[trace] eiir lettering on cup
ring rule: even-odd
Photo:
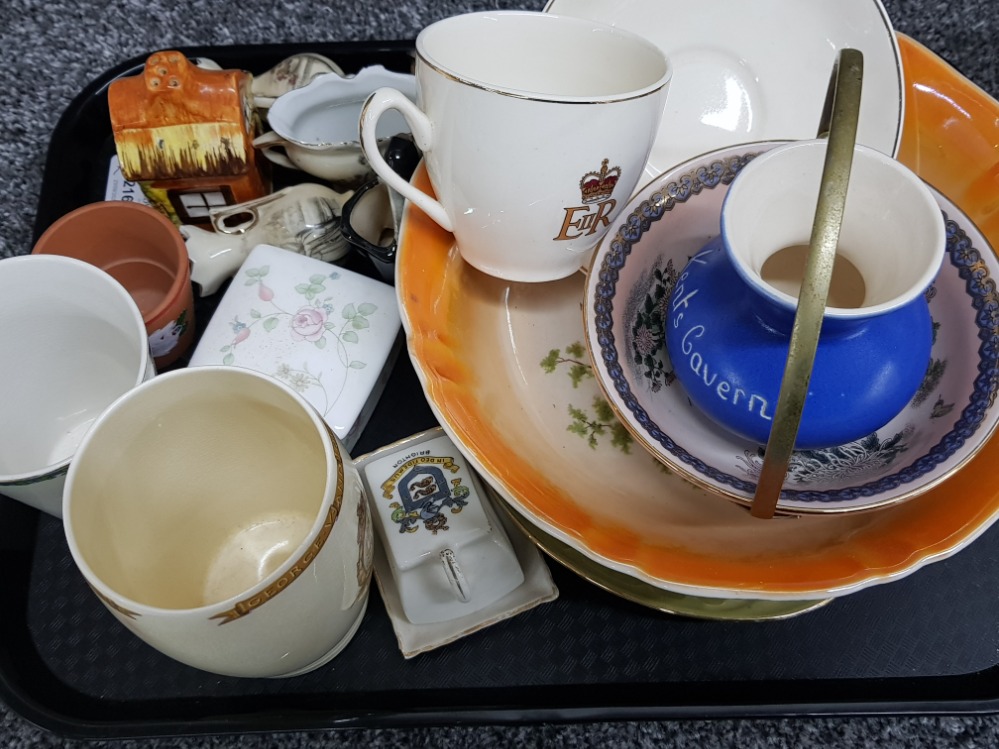
[[[579,183],[582,205],[564,208],[565,212],[561,228],[554,241],[570,240],[593,234],[610,224],[609,215],[617,205],[617,201],[611,197],[614,189],[621,175],[621,170],[618,166],[608,168],[609,159],[603,159],[600,170],[584,174]]]

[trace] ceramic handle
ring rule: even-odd
[[[286,144],[284,140],[276,131],[270,131],[255,138],[253,142],[254,147],[258,148],[266,158],[279,165],[299,171],[299,167],[290,160],[287,155],[281,152],[272,150],[277,147],[282,147]]]
[[[450,549],[445,549],[440,552],[440,557],[446,577],[453,592],[460,601],[466,603],[470,600],[470,591],[468,583],[456,559],[454,552]]]
[[[428,117],[405,95],[393,88],[380,88],[371,94],[362,109],[359,126],[362,150],[372,168],[386,184],[422,209],[426,214],[447,231],[453,231],[453,224],[442,204],[398,175],[385,160],[380,151],[376,131],[378,121],[384,112],[391,109],[398,111],[408,123],[418,148],[425,153],[431,149],[433,144],[433,127]]]

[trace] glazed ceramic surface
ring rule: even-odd
[[[764,0],[748,3],[738,0],[715,0],[710,3],[692,3],[675,0],[550,0],[544,9],[550,13],[585,17],[643,34],[665,51],[675,72],[661,126],[645,172],[651,178],[701,153],[740,143],[774,139],[802,139],[815,137],[835,55],[844,47],[859,49],[864,55],[864,80],[858,141],[888,154],[896,154],[901,136],[903,112],[902,67],[890,20],[880,0],[847,0],[835,3]]]
[[[264,196],[270,191],[270,182],[252,142],[257,126],[250,90],[251,74],[241,70],[214,70],[197,67],[177,50],[160,50],[147,58],[141,74],[116,78],[107,86],[107,99],[118,160],[124,179],[138,183],[147,200],[174,223],[202,223],[209,207],[244,202]]]
[[[300,393],[312,404],[349,451],[359,437],[382,390],[398,351],[400,324],[398,308],[391,286],[354,272],[277,247],[262,244],[252,250],[227,289],[190,360],[190,366],[223,365],[249,368],[275,377]]]
[[[393,89],[379,89],[368,99],[361,116],[362,145],[379,177],[451,232],[467,262],[497,277],[522,281],[549,281],[577,272],[639,181],[663,108],[671,71],[661,51],[640,36],[587,20],[527,12],[483,12],[452,17],[426,27],[416,39],[419,102]],[[381,117],[401,111],[425,157],[435,197],[414,188],[379,157],[374,139]],[[613,59],[614,66],[594,65],[592,59]]]
[[[0,377],[8,390],[0,405],[0,493],[61,518],[63,487],[68,467],[84,435],[99,416],[115,399],[155,374],[145,328],[138,306],[121,284],[104,271],[84,261],[59,255],[26,255],[0,261],[0,351]]]
[[[319,75],[306,85],[287,92],[276,99],[267,114],[267,120],[272,130],[255,138],[254,145],[271,161],[288,168],[299,169],[339,185],[358,186],[372,176],[369,165],[362,155],[359,142],[358,121],[362,105],[369,94],[380,87],[392,86],[416,97],[415,79],[412,75],[392,72],[379,65],[364,68],[353,76],[342,76],[332,73]],[[391,137],[409,131],[405,121],[398,115],[386,117],[376,133],[381,147],[385,147]]]
[[[406,659],[437,648],[522,613],[541,604],[555,600],[559,594],[544,559],[536,547],[507,514],[494,512],[491,506],[495,501],[495,495],[470,472],[466,475],[473,480],[478,494],[476,501],[482,502],[491,524],[507,538],[522,581],[508,592],[482,606],[472,607],[459,616],[437,622],[416,624],[406,614],[414,601],[409,590],[410,600],[404,607],[404,597],[407,593],[401,585],[410,584],[397,574],[395,561],[391,561],[385,544],[375,543],[375,578],[402,652]],[[379,512],[378,487],[372,487],[365,475],[365,466],[380,459],[416,452],[428,456],[427,443],[448,446],[447,453],[460,463],[463,471],[471,471],[441,428],[437,427],[411,436],[359,457],[355,461],[364,481],[373,516]],[[426,608],[428,602],[425,598],[420,608]]]
[[[584,315],[597,376],[614,410],[640,442],[675,472],[717,493],[745,502],[751,501],[763,459],[763,445],[720,428],[690,404],[686,390],[680,386],[662,340],[663,307],[689,257],[697,252],[704,238],[719,233],[719,210],[729,185],[743,167],[773,144],[747,144],[708,154],[659,177],[637,193],[610,240],[598,250],[586,284]],[[909,498],[934,486],[963,465],[991,435],[999,418],[999,409],[993,407],[999,372],[992,330],[996,320],[990,302],[999,265],[987,242],[967,218],[942,196],[937,200],[946,217],[947,244],[944,265],[927,293],[935,337],[928,368],[918,391],[902,412],[883,427],[851,443],[830,448],[796,451],[778,508],[795,512],[829,512],[867,509]]]
[[[143,317],[155,366],[161,370],[177,361],[194,343],[196,325],[190,267],[183,239],[175,226],[156,209],[129,200],[111,200],[85,205],[59,218],[40,236],[32,251],[36,254],[59,254],[83,260],[102,269],[123,285],[136,302]]]
[[[264,73],[253,77],[251,87],[255,107],[259,110],[268,110],[279,96],[307,85],[317,76],[329,73],[345,76],[344,71],[335,62],[320,54],[310,52],[291,55]]]
[[[828,141],[799,141],[761,153],[743,166],[724,197],[717,235],[687,259],[671,258],[674,275],[664,322],[670,373],[701,412],[732,432],[764,445],[768,441],[782,384],[809,240],[812,235]],[[865,438],[897,416],[916,393],[926,373],[935,334],[925,293],[940,269],[945,247],[945,223],[933,194],[917,176],[891,157],[859,145],[853,153],[849,189],[815,358],[795,443],[800,449],[826,448]],[[601,248],[609,255],[643,253],[642,240],[652,239],[652,230],[639,234],[630,224]],[[615,264],[617,282],[604,275],[609,266],[601,263],[601,281],[592,296],[602,302],[592,318],[608,314],[607,305],[627,281],[627,271]],[[661,326],[645,309],[637,328],[644,336]],[[670,185],[698,180],[703,162],[679,177],[672,173]],[[651,355],[644,345],[633,354],[634,366],[643,367]],[[655,185],[678,203],[683,197],[659,180]]]
[[[291,676],[320,666],[345,648],[364,617],[372,569],[373,535],[360,479],[345,450],[308,403],[285,384],[251,371],[223,367],[181,369],[152,379],[120,398],[103,413],[85,437],[67,476],[63,507],[67,542],[76,565],[109,611],[137,636],[174,659],[211,672],[244,677]]]
[[[300,183],[283,189],[257,200],[210,211],[211,231],[185,225],[180,228],[191,264],[191,280],[198,285],[202,296],[214,294],[225,280],[231,278],[255,246],[265,244],[275,246],[326,262],[337,261],[348,252],[349,246],[341,230],[343,209],[348,196],[316,183]]]
[[[996,147],[997,141],[996,124],[999,120],[999,103],[927,48],[901,33],[898,38],[907,77],[904,138],[898,157],[932,185],[937,187],[960,207],[988,238],[994,248],[999,246],[999,202],[995,198],[999,185],[999,151]]]
[[[369,497],[374,524],[382,544],[406,618],[413,624],[427,624],[465,617],[496,602],[524,583],[524,574],[504,529],[464,457],[442,430],[433,431],[381,450],[356,462]]]
[[[618,572],[596,562],[560,540],[540,529],[538,525],[516,511],[488,483],[485,489],[493,504],[504,509],[506,518],[549,555],[585,579],[601,588],[640,605],[670,614],[698,619],[728,621],[762,621],[788,618],[820,608],[832,600],[758,600],[742,598],[716,598],[685,595],[652,585],[635,577]]]
[[[442,424],[473,464],[513,507],[539,528],[599,566],[668,591],[709,597],[802,600],[842,595],[901,577],[960,550],[988,528],[999,514],[999,480],[990,467],[999,457],[999,444],[989,440],[965,467],[919,498],[874,512],[755,521],[742,507],[682,479],[640,448],[614,414],[595,380],[586,350],[582,318],[583,278],[576,277],[543,286],[511,284],[480,274],[460,260],[451,236],[410,205],[404,217],[397,270],[397,288],[411,355],[427,396]],[[925,111],[920,140],[902,151],[929,159],[936,151],[957,150],[994,132],[993,120],[960,118],[955,105]],[[943,80],[959,84],[973,104],[994,106],[994,102],[943,65]],[[915,71],[908,97],[934,96],[920,88],[920,74],[940,75],[938,57]],[[941,167],[936,172],[941,189],[961,191],[962,173]],[[975,194],[961,204],[973,216],[985,215],[990,208],[984,194]],[[426,174],[415,176],[427,188]]]

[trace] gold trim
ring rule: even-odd
[[[296,580],[308,567],[322,549],[330,534],[341,510],[344,488],[344,465],[336,438],[327,425],[326,429],[330,436],[337,467],[337,489],[332,503],[325,520],[316,537],[302,555],[289,568],[283,575],[255,595],[239,601],[230,609],[210,617],[209,620],[220,619],[220,626],[236,620],[248,614],[274,597]]]
[[[672,76],[672,70],[667,62],[666,72],[659,79],[658,85],[651,83],[647,90],[631,95],[603,95],[611,98],[585,98],[581,97],[563,98],[551,98],[551,94],[534,94],[501,89],[472,80],[449,71],[432,62],[417,49],[416,55],[427,67],[447,80],[473,88],[498,95],[534,102],[545,103],[579,105],[608,104],[635,100],[658,94],[664,87],[670,83]]]

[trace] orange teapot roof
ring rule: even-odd
[[[244,123],[244,100],[248,93],[251,77],[249,73],[238,70],[207,70],[195,66],[180,52],[170,50],[154,53],[147,60],[142,74],[114,80],[109,86],[108,97],[112,125],[115,132],[132,129],[208,123]],[[249,131],[249,122],[243,126]]]

